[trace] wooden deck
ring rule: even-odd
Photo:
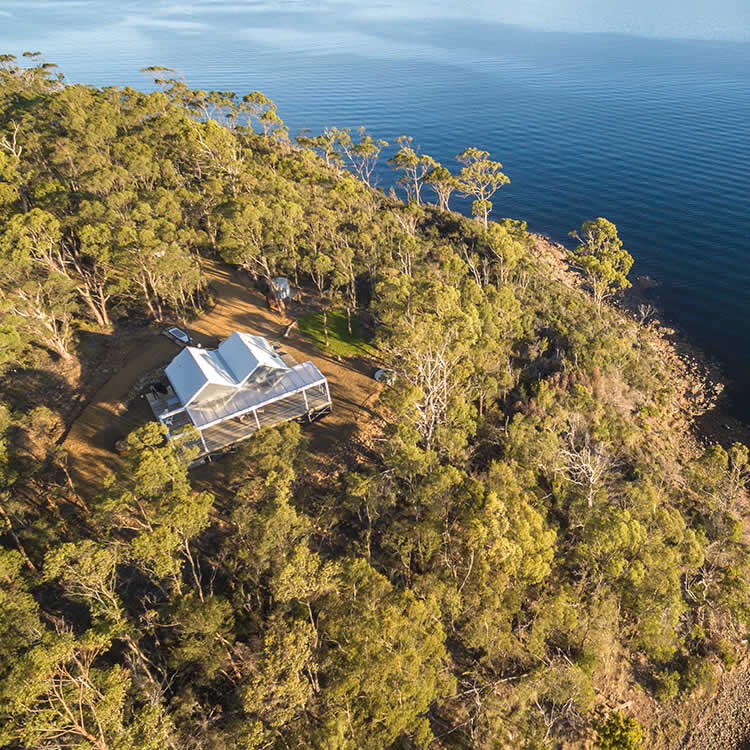
[[[295,394],[248,413],[238,418],[233,418],[203,430],[202,434],[206,448],[204,455],[219,451],[249,438],[261,427],[274,425],[311,416],[331,404],[324,386],[314,386],[304,392]]]

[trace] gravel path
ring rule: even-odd
[[[714,698],[697,720],[695,727],[682,745],[682,750],[750,750],[750,659],[746,658],[734,668],[730,674],[723,677],[722,682]]]

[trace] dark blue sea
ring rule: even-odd
[[[445,0],[397,2],[370,0],[206,0],[194,3],[163,0],[112,3],[105,0],[0,0],[0,52],[42,51],[48,61],[57,63],[70,81],[101,85],[150,86],[140,67],[159,64],[176,68],[193,88],[232,90],[241,95],[257,88],[273,99],[291,131],[365,125],[374,135],[393,142],[402,133],[447,166],[469,144],[488,150],[512,180],[495,199],[495,217],[525,218],[532,229],[562,240],[585,219],[603,215],[617,224],[622,240],[637,260],[632,274],[651,276],[661,284],[655,293],[667,316],[699,346],[719,360],[737,387],[736,412],[750,418],[750,324],[750,5],[744,0],[662,2],[598,0],[530,0],[509,4],[478,0],[469,11]]]

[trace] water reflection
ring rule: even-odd
[[[743,322],[750,318],[748,242],[750,235],[750,133],[746,125],[750,118],[750,44],[679,39],[653,40],[619,34],[583,34],[581,30],[633,31],[650,35],[750,38],[746,1],[716,3],[707,22],[704,3],[605,2],[601,0],[530,0],[515,4],[478,0],[469,15],[447,0],[398,2],[345,0],[149,2],[5,0],[0,21],[0,49],[19,54],[25,49],[42,50],[71,80],[103,85],[151,85],[138,69],[155,64],[176,68],[195,88],[231,90],[243,94],[258,88],[274,99],[293,136],[299,129],[366,125],[374,135],[392,141],[406,133],[447,167],[467,144],[485,148],[501,161],[512,181],[495,200],[497,215],[527,219],[531,227],[562,239],[585,218],[602,215],[614,220],[636,261],[635,273],[648,273],[664,282],[660,292],[669,313],[705,348],[724,359],[736,379],[746,381],[750,370],[750,337]],[[507,23],[538,24],[544,19],[544,32]],[[387,185],[390,173],[383,171],[380,184]]]

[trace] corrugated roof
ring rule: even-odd
[[[228,394],[242,386],[259,367],[275,370],[288,370],[288,366],[264,338],[241,332],[235,332],[220,344],[217,350],[208,350],[195,347],[185,347],[166,368],[165,372],[183,405],[191,404],[208,384],[227,389]],[[211,397],[216,398],[216,388],[211,388]]]
[[[193,355],[190,348],[186,347],[178,354],[166,368],[165,372],[182,405],[190,402],[195,396],[203,388],[207,381],[205,373],[199,363]]]
[[[229,387],[235,387],[237,384],[232,371],[218,354],[216,350],[208,350],[189,347],[191,353],[200,367],[208,382],[217,385],[223,385]]]
[[[244,383],[258,367],[263,366],[273,369],[287,369],[287,365],[283,361],[276,353],[271,345],[261,337],[241,332],[236,332],[219,344],[217,353],[233,374],[236,385]]]

